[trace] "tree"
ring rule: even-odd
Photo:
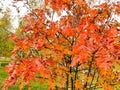
[[[0,57],[10,57],[11,56],[11,52],[13,48],[14,45],[12,41],[8,39],[10,38],[8,38],[10,34],[9,28],[10,30],[10,26],[11,24],[9,19],[10,15],[9,17],[9,12],[5,12],[4,15],[0,20]]]
[[[26,4],[30,6],[28,7],[35,8],[40,8],[44,5],[42,5],[44,0],[25,0],[28,2]]]
[[[45,4],[44,8],[40,9],[39,8],[32,10],[32,12],[25,16],[24,21],[25,19],[26,23],[20,30],[21,35],[17,36],[13,34],[11,38],[16,45],[13,51],[12,59],[11,63],[6,67],[6,70],[9,74],[8,78],[5,81],[3,85],[3,90],[6,89],[18,81],[20,85],[20,90],[22,90],[23,86],[29,84],[31,85],[31,81],[38,79],[42,82],[43,81],[49,82],[48,90],[94,90],[100,88],[104,88],[104,90],[113,90],[115,85],[120,84],[120,75],[119,77],[120,72],[116,68],[116,64],[119,68],[120,64],[119,57],[120,59],[120,41],[119,43],[120,36],[120,30],[119,32],[120,23],[111,17],[115,14],[119,14],[120,7],[119,9],[120,2],[110,4],[106,3],[102,3],[102,4],[91,7],[89,5],[85,0],[45,0]],[[61,11],[65,11],[67,15],[61,17],[61,19],[57,21],[53,21],[54,12],[61,16]],[[51,8],[54,11],[51,14]],[[50,16],[51,20],[48,19]]]

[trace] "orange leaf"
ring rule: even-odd
[[[104,83],[104,90],[114,90],[113,87],[106,83]]]
[[[84,3],[84,0],[75,0],[76,4],[81,5]]]
[[[90,10],[90,15],[93,19],[98,13],[98,11],[96,10]]]
[[[82,82],[81,84],[79,80],[76,80],[75,83],[75,90],[81,89],[82,87]]]
[[[76,32],[75,30],[74,30],[70,27],[66,27],[65,29],[64,27],[63,33],[68,36],[74,36]]]
[[[99,27],[95,24],[91,24],[88,28],[90,33],[95,33],[98,28]]]
[[[111,28],[106,31],[107,36],[110,37],[116,37],[118,34],[118,32],[116,28],[114,27]]]

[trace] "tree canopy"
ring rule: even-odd
[[[25,25],[21,28],[20,33],[21,35],[18,36],[14,34],[11,37],[15,44],[16,45],[11,56],[12,60],[10,64],[6,68],[6,70],[9,74],[8,78],[5,81],[3,85],[3,89],[8,89],[12,85],[17,82],[19,82],[20,90],[22,90],[23,86],[29,84],[31,85],[31,81],[38,79],[42,82],[45,81],[49,84],[48,90],[92,90],[102,88],[105,90],[114,90],[114,86],[120,83],[120,75],[119,77],[120,72],[116,68],[116,66],[120,67],[120,60],[119,62],[120,54],[120,30],[119,32],[120,23],[112,17],[115,13],[118,16],[120,8],[119,9],[120,2],[114,3],[104,3],[91,7],[89,5],[85,0],[45,0],[44,7],[40,8],[33,9],[29,14],[24,17]],[[53,17],[56,12],[60,16],[63,10],[68,15],[63,16],[57,21],[53,21]],[[51,20],[48,19],[49,16]]]

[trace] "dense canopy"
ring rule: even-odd
[[[9,75],[4,84],[3,88],[6,89],[18,81],[20,85],[20,90],[22,90],[23,86],[29,84],[36,79],[38,79],[42,82],[45,81],[49,84],[48,86],[48,90],[92,90],[100,88],[104,88],[104,90],[113,90],[115,85],[119,84],[120,80],[119,71],[117,71],[116,66],[120,67],[120,60],[119,62],[120,54],[120,30],[119,32],[120,23],[112,17],[114,14],[119,15],[120,13],[120,3],[114,3],[108,4],[106,2],[96,6],[90,7],[88,3],[84,0],[45,0],[44,7],[40,8],[33,9],[29,14],[24,17],[25,25],[21,28],[20,35],[18,36],[14,34],[11,37],[15,44],[16,45],[13,51],[13,55],[11,56],[12,62],[6,67],[6,71],[10,74]],[[60,16],[63,10],[67,15],[61,17],[59,21],[53,21],[53,17],[56,12]],[[51,20],[48,19],[50,16]]]

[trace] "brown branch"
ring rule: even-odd
[[[69,86],[69,75],[70,74],[66,73],[66,85],[65,90],[68,90]],[[68,63],[66,61],[66,67],[68,67]]]
[[[95,54],[98,50],[98,49],[92,53],[92,58],[89,64],[88,74],[87,74],[87,80],[88,78],[91,72],[92,66],[94,60]],[[87,81],[86,79],[86,82],[84,86],[84,88],[86,88],[88,83],[88,79]]]
[[[78,67],[81,65],[79,64],[78,63],[76,67],[75,74],[74,81],[76,81],[78,73],[79,69],[78,71]]]
[[[57,33],[61,34],[71,45],[71,41],[60,32]]]
[[[91,82],[89,86],[90,89],[92,84],[93,83],[96,72],[96,70],[95,68],[93,75]]]
[[[49,44],[53,45],[53,43],[51,43],[46,34],[46,37],[45,37]]]
[[[74,81],[72,76],[71,79],[71,90],[74,90]],[[70,72],[72,75],[72,67],[70,67]]]

